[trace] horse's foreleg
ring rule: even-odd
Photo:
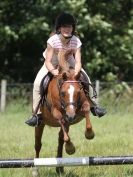
[[[64,142],[66,142],[70,141],[70,139],[68,135],[68,130],[62,121],[63,120],[59,120],[59,122],[61,126],[63,132]]]
[[[59,123],[62,129],[64,137],[64,140],[65,142],[69,141],[69,137],[65,126],[64,127],[65,122],[62,117],[62,115],[60,111],[59,111],[55,106],[52,111],[53,112],[53,116]]]
[[[69,125],[61,122],[60,123],[63,134],[65,145],[65,149],[67,154],[71,155],[71,154],[75,153],[75,147],[71,141],[69,136],[68,135],[69,129]]]
[[[67,154],[71,155],[75,153],[75,147],[73,143],[72,144],[70,137],[69,140],[65,142],[65,149]],[[68,135],[69,129],[69,125],[66,125],[66,130]]]
[[[93,130],[92,127],[90,119],[90,103],[89,105],[88,101],[85,101],[82,106],[82,110],[84,113],[86,120],[86,124],[85,137],[88,139],[93,139],[95,135]]]
[[[55,108],[53,110],[53,115],[59,123],[61,127],[62,131],[63,140],[66,144],[65,145],[66,152],[69,154],[73,154],[75,152],[75,148],[73,144],[70,140],[70,137],[68,135],[69,130],[69,126],[64,120],[62,117],[62,115],[60,111]]]
[[[42,126],[35,127],[35,148],[36,154],[36,158],[39,158],[39,154],[41,149],[42,143],[41,145],[41,140],[44,127],[44,125],[40,125]]]
[[[92,127],[89,115],[89,112],[86,112],[85,115],[86,120],[86,124],[85,137],[88,139],[93,139],[95,135],[93,130]]]

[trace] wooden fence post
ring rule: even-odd
[[[7,81],[6,80],[2,80],[1,83],[1,94],[0,107],[0,111],[3,112],[5,111],[6,101],[6,91],[7,87],[6,89],[7,85]]]

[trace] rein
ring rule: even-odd
[[[90,83],[84,81],[80,81],[81,84],[87,84],[91,86],[93,90],[93,97],[91,98],[97,98],[97,91],[96,91],[94,86]],[[88,95],[89,93],[89,91],[85,89],[84,90]]]
[[[65,110],[67,106],[72,105],[75,107],[77,107],[77,109],[80,108],[81,104],[80,103],[80,96],[79,96],[77,103],[73,102],[69,102],[65,103],[63,99],[61,97],[61,88],[64,83],[79,83],[79,84],[82,82],[78,81],[68,80],[66,81],[65,81],[61,83],[58,82],[59,96],[60,96],[61,106],[63,110]],[[83,89],[82,85],[80,89],[80,90]]]
[[[63,81],[66,83],[82,83],[79,81],[67,80],[68,81]]]

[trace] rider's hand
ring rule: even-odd
[[[59,74],[59,70],[58,69],[54,69],[50,72],[55,76],[57,76]]]

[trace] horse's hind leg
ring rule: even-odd
[[[57,153],[57,157],[62,157],[63,149],[64,140],[64,136],[62,128],[61,128],[59,132],[58,145]],[[64,173],[64,167],[63,166],[61,167],[56,167],[56,171],[58,174],[63,173]]]
[[[36,158],[39,158],[39,154],[41,149],[42,144],[41,141],[43,130],[45,125],[40,125],[42,126],[35,127],[35,148],[36,154]]]
[[[41,149],[41,144],[42,146],[41,141],[42,135],[44,127],[44,125],[40,125],[42,126],[35,127],[35,144],[36,158],[39,158],[39,154]],[[37,167],[34,167],[32,170],[32,176],[35,177],[39,177],[39,175],[40,177],[39,172]]]

